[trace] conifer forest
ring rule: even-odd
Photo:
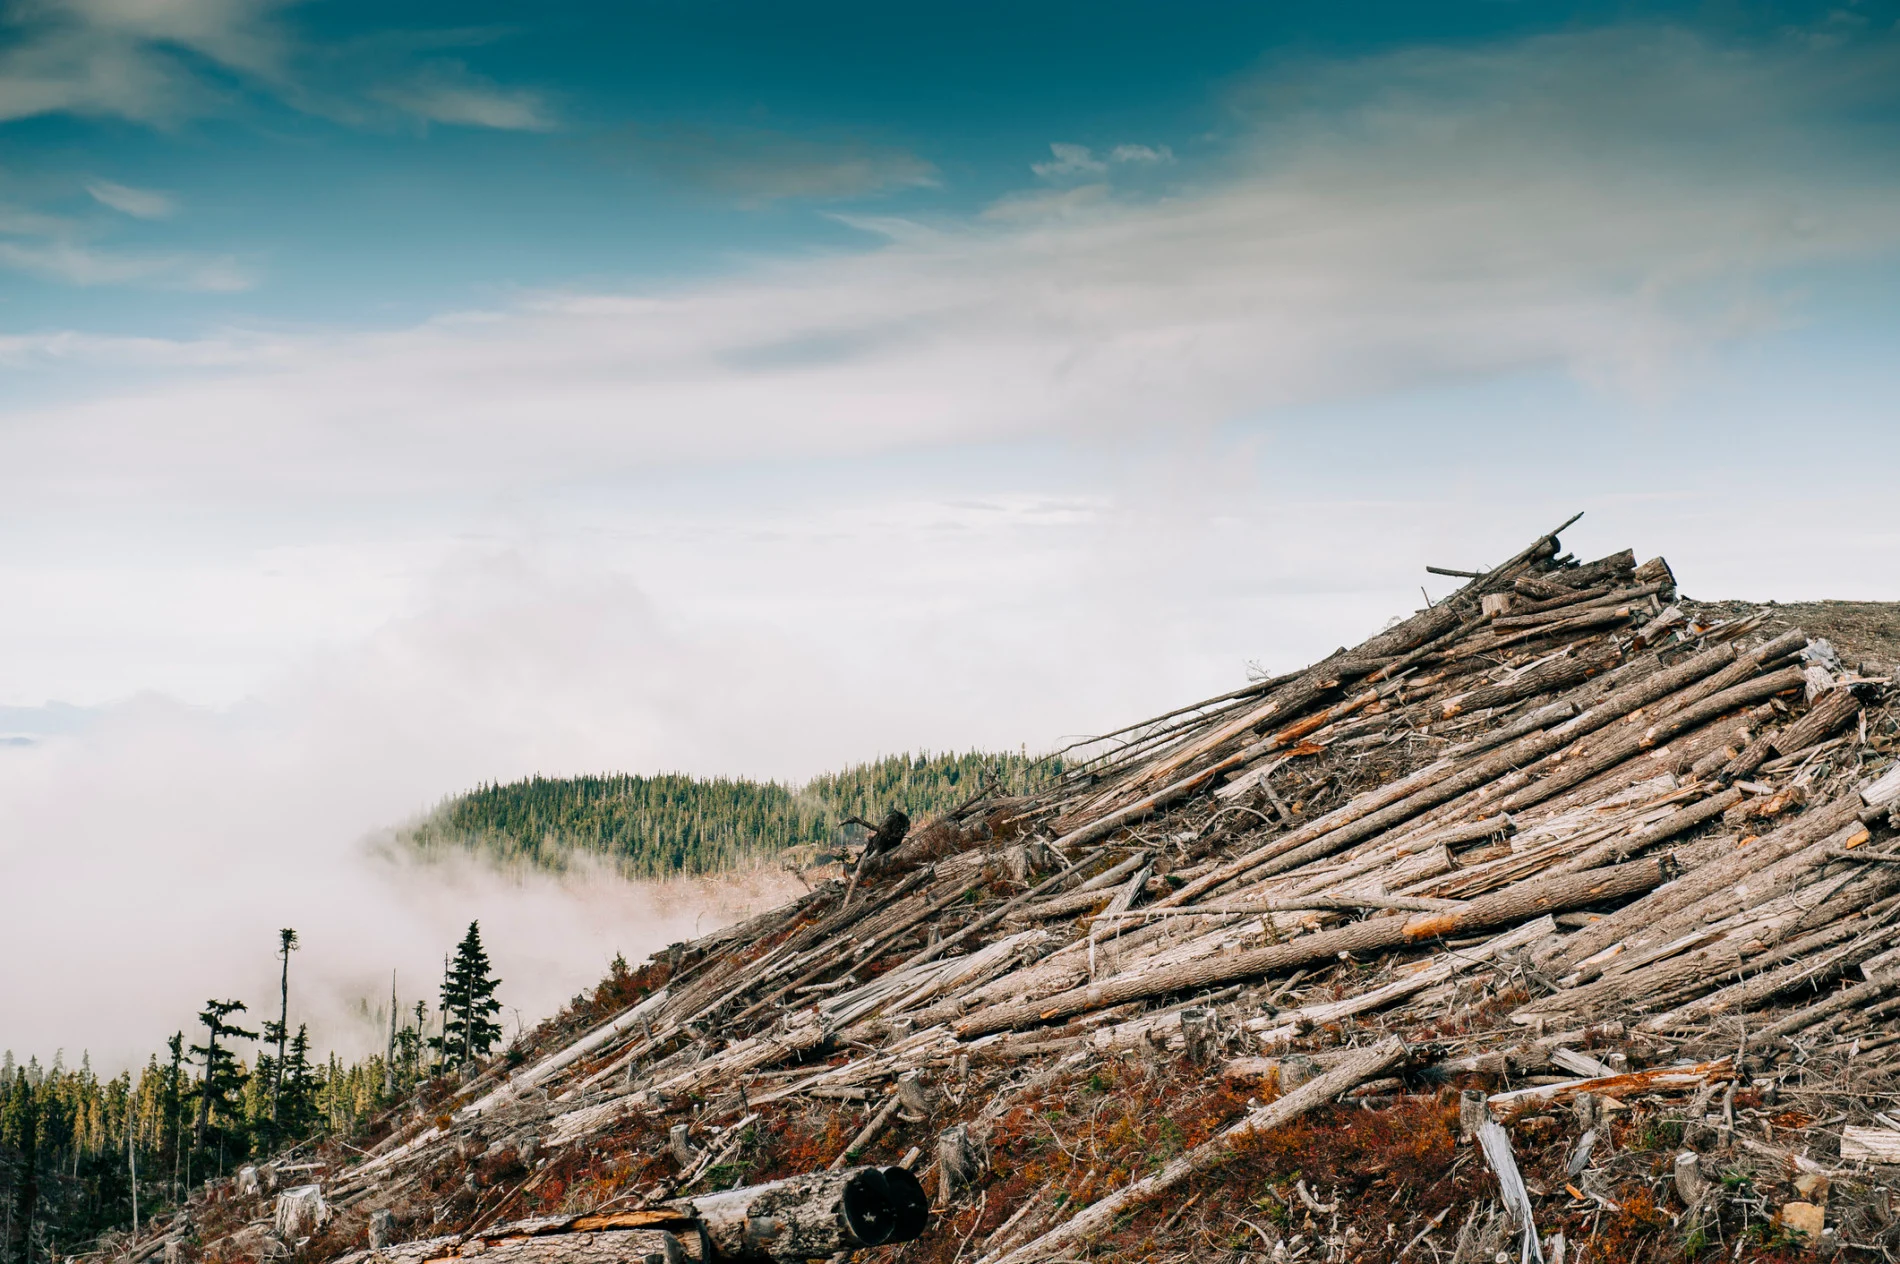
[[[195,1185],[230,1174],[252,1157],[275,1153],[321,1137],[350,1137],[368,1115],[426,1083],[489,1056],[499,1041],[497,985],[477,924],[472,923],[449,957],[436,1005],[417,1000],[406,1012],[391,1013],[385,1052],[354,1062],[312,1052],[307,1024],[291,1024],[292,955],[300,946],[294,929],[279,932],[282,986],[272,1008],[276,1016],[247,1029],[250,1006],[239,1000],[214,998],[137,1071],[102,1079],[83,1052],[74,1066],[58,1051],[47,1064],[31,1054],[21,1063],[11,1050],[0,1056],[0,1260],[29,1264],[89,1248],[101,1234],[124,1229],[177,1206]]]
[[[446,955],[444,975],[434,1001],[387,1002],[384,1051],[353,1062],[313,1048],[308,1026],[295,1019],[297,931],[284,927],[274,944],[278,987],[263,1003],[213,996],[137,1069],[102,1078],[86,1054],[0,1053],[0,1264],[36,1264],[91,1249],[102,1239],[181,1206],[195,1186],[235,1174],[249,1161],[319,1140],[352,1137],[377,1112],[438,1082],[443,1093],[463,1068],[489,1057],[502,1042],[496,976],[476,922]],[[405,836],[422,851],[468,848],[494,859],[561,869],[576,850],[602,856],[634,877],[707,874],[769,860],[790,847],[851,840],[847,819],[880,816],[894,805],[919,816],[950,810],[985,787],[1020,789],[1054,775],[1060,763],[1021,754],[896,755],[815,778],[801,786],[726,778],[703,780],[680,775],[543,778],[483,786],[444,803]],[[602,989],[630,991],[633,977],[617,958]],[[586,1011],[591,998],[580,996],[567,1013]]]
[[[534,777],[506,784],[488,784],[448,801],[406,833],[407,842],[422,850],[469,847],[503,859],[560,869],[576,851],[603,857],[632,876],[655,877],[711,873],[765,860],[789,847],[840,842],[840,822],[853,817],[876,819],[895,803],[917,818],[955,808],[985,787],[1019,793],[1047,782],[1062,771],[1059,759],[973,751],[960,754],[899,754],[816,777],[800,786],[731,778],[701,779],[681,775],[635,776]]]

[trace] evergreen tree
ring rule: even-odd
[[[835,822],[851,816],[875,817],[894,804],[919,820],[967,801],[985,786],[1019,794],[1061,773],[1060,759],[1036,760],[1024,754],[970,752],[963,754],[896,755],[793,786],[728,778],[700,779],[673,774],[534,778],[509,784],[486,784],[446,802],[405,836],[419,849],[474,847],[513,860],[559,870],[577,850],[604,855],[628,872],[642,877],[711,872],[760,861],[790,847],[831,848],[844,841]]]
[[[199,1086],[199,1102],[194,1135],[194,1149],[204,1150],[214,1114],[229,1120],[234,1114],[232,1098],[243,1087],[244,1075],[241,1065],[228,1044],[220,1045],[220,1038],[258,1039],[258,1033],[234,1025],[226,1021],[232,1014],[248,1009],[242,1002],[213,1000],[208,1002],[198,1018],[208,1032],[205,1045],[191,1047],[191,1052],[201,1059],[202,1075]]]
[[[286,1054],[287,1018],[287,984],[289,955],[299,946],[297,932],[291,928],[282,928],[280,932],[280,945],[279,954],[282,960],[282,970],[280,978],[280,1014],[275,1023],[266,1025],[267,1037],[275,1043],[276,1051],[271,1079],[272,1093],[271,1120],[274,1130],[279,1122],[279,1104],[282,1082],[282,1068]]]
[[[396,1047],[396,1062],[400,1084],[405,1088],[411,1086],[420,1079],[422,1074],[421,1053],[423,1042],[422,1034],[426,1017],[426,1007],[421,1001],[415,1005],[415,1023],[413,1027],[406,1024],[398,1029]]]
[[[183,1150],[182,1137],[182,1112],[184,1096],[184,1082],[183,1069],[184,1053],[182,1031],[169,1038],[167,1046],[170,1057],[161,1089],[161,1107],[165,1141],[165,1156],[172,1167],[173,1198],[180,1196],[179,1165]]]
[[[31,1081],[25,1068],[13,1075],[12,1091],[7,1095],[0,1117],[0,1138],[19,1154],[14,1203],[9,1209],[9,1241],[5,1243],[7,1259],[30,1264],[32,1256],[34,1220],[39,1200],[39,1151],[41,1116],[36,1084]]]
[[[500,981],[489,974],[490,962],[480,940],[478,922],[472,922],[446,970],[441,993],[441,1006],[444,1019],[442,1034],[429,1043],[442,1054],[443,1060],[463,1067],[478,1057],[485,1057],[502,1034],[500,1025],[492,1020],[502,1007],[492,996]]]
[[[281,1065],[276,1102],[278,1112],[278,1129],[284,1137],[301,1137],[311,1134],[317,1122],[317,1099],[318,1082],[308,1059],[309,1041],[306,1025],[301,1024],[289,1044],[285,1059]]]

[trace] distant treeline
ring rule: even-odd
[[[182,1029],[140,1070],[101,1080],[84,1055],[74,1068],[57,1053],[49,1065],[0,1052],[0,1264],[43,1264],[88,1248],[101,1233],[123,1230],[179,1206],[193,1186],[231,1173],[245,1162],[308,1141],[357,1135],[371,1116],[437,1076],[453,1076],[494,1049],[502,1032],[490,1018],[500,1008],[477,926],[472,924],[444,972],[439,1009],[421,1001],[392,1023],[385,1053],[347,1064],[334,1055],[313,1060],[306,1026],[290,1027],[290,955],[300,946],[294,929],[279,932],[283,968],[278,1017],[251,1031],[241,1026],[249,1007],[235,1000],[209,1000],[198,1017],[199,1045]],[[606,987],[619,999],[632,977],[618,957]]]
[[[18,1066],[9,1052],[0,1061],[0,1239],[5,1259],[41,1261],[84,1248],[101,1232],[130,1226],[132,1211],[132,1173],[138,1173],[140,1213],[147,1218],[175,1206],[194,1183],[229,1172],[252,1155],[311,1136],[352,1133],[372,1110],[384,1104],[382,1057],[346,1066],[331,1055],[327,1061],[291,1069],[278,1121],[271,1118],[271,1078],[265,1069],[238,1063],[239,1088],[213,1105],[201,1140],[194,1130],[204,1080],[183,1057],[152,1058],[140,1072],[101,1080],[84,1059],[78,1067],[29,1061]],[[405,1090],[423,1073],[413,1064],[399,1069]]]
[[[842,843],[841,821],[854,815],[875,821],[894,806],[918,821],[956,806],[988,786],[1017,793],[1058,773],[1061,765],[1020,754],[972,753],[897,755],[815,778],[801,786],[727,778],[703,779],[673,774],[647,777],[623,774],[566,778],[535,777],[505,784],[488,784],[448,801],[407,834],[410,842],[422,848],[469,846],[506,859],[559,869],[576,850],[607,857],[631,875],[649,877],[709,873],[755,863],[794,845]]]

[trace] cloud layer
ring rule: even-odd
[[[49,411],[13,411],[9,491],[69,495],[87,484],[317,494],[345,479],[359,492],[397,494],[589,477],[744,453],[768,459],[1035,435],[1203,426],[1321,402],[1550,369],[1621,390],[1649,390],[1683,355],[1799,318],[1782,282],[1805,268],[1891,257],[1900,239],[1900,176],[1890,159],[1826,144],[1827,124],[1850,106],[1870,67],[1792,47],[1739,54],[1680,34],[1644,32],[1542,40],[1484,54],[1416,52],[1380,62],[1273,72],[1235,102],[1248,129],[1230,166],[1200,173],[1165,199],[1124,197],[1090,185],[1008,199],[981,219],[930,223],[852,220],[888,239],[858,254],[754,267],[728,278],[640,292],[547,294],[398,331],[266,339],[246,364]],[[1732,109],[1752,131],[1745,146],[1704,143]],[[192,455],[207,444],[221,453],[210,466]]]
[[[310,658],[247,705],[213,712],[150,696],[106,709],[78,731],[0,753],[0,889],[31,894],[0,920],[0,955],[35,967],[6,974],[7,1044],[20,1054],[89,1049],[103,1070],[153,1050],[209,996],[235,995],[258,1006],[272,993],[274,929],[293,925],[305,943],[293,964],[293,1017],[310,1022],[319,1045],[361,1054],[381,1043],[359,1005],[385,997],[393,968],[405,1001],[433,997],[443,952],[478,918],[504,983],[500,998],[529,1025],[599,978],[616,950],[636,961],[673,940],[693,936],[798,889],[786,875],[769,873],[713,883],[634,883],[584,866],[561,877],[495,871],[473,863],[410,863],[371,846],[388,827],[500,769],[601,765],[643,747],[650,757],[673,694],[662,673],[611,691],[626,705],[614,744],[590,727],[602,710],[575,703],[586,683],[551,659],[519,654],[519,637],[564,633],[570,652],[597,669],[609,660],[591,638],[605,637],[647,662],[683,655],[636,599],[574,593],[485,571],[462,576],[467,583],[503,579],[502,595],[483,597],[449,580],[436,605],[344,654]],[[525,671],[511,688],[454,696],[486,671]],[[81,918],[87,933],[65,934]]]
[[[285,0],[16,0],[0,12],[9,36],[0,52],[0,122],[58,114],[117,119],[162,128],[234,109],[245,92],[255,92],[306,112],[363,123],[372,101],[421,121],[508,130],[546,130],[553,122],[539,94],[495,85],[472,74],[458,61],[440,59],[416,65],[389,58],[391,40],[342,47],[321,45],[303,36],[284,16]],[[408,44],[428,45],[411,34]]]

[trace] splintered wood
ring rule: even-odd
[[[1070,750],[1052,787],[1024,798],[982,794],[774,913],[669,951],[670,977],[644,1001],[522,1062],[495,1065],[428,1109],[400,1108],[368,1157],[336,1171],[323,1195],[341,1218],[393,1205],[470,1138],[531,1148],[547,1165],[638,1125],[663,1177],[617,1194],[620,1210],[687,1218],[596,1229],[597,1245],[557,1252],[551,1236],[483,1229],[536,1210],[532,1173],[468,1224],[432,1222],[432,1253],[604,1259],[757,1254],[855,1249],[1016,1263],[1101,1253],[1211,1258],[1169,1237],[1227,1163],[1274,1130],[1425,1108],[1473,1088],[1494,1184],[1469,1206],[1411,1213],[1400,1239],[1374,1242],[1313,1190],[1348,1177],[1308,1168],[1280,1223],[1237,1211],[1224,1228],[1283,1259],[1295,1217],[1324,1259],[1421,1257],[1490,1241],[1563,1259],[1563,1232],[1541,1241],[1529,1228],[1624,1205],[1596,1179],[1615,1120],[1633,1110],[1673,1110],[1671,1143],[1791,1156],[1777,1171],[1900,1160],[1900,1126],[1845,1089],[1846,1133],[1824,1132],[1819,1100],[1778,1116],[1753,1102],[1823,1062],[1885,1093],[1900,1052],[1886,1021],[1900,1006],[1900,856],[1889,812],[1900,802],[1887,667],[1850,658],[1757,610],[1713,620],[1678,595],[1668,565],[1627,551],[1579,564],[1550,533],[1470,581],[1352,649]],[[1220,1095],[1198,1140],[1148,1164],[1063,1143],[1063,1185],[1027,1178],[999,1158],[1025,1103],[1123,1064],[1175,1065]],[[801,1160],[828,1201],[750,1212],[707,1193],[746,1178],[750,1138],[799,1112],[833,1112],[830,1150]],[[834,1203],[845,1162],[896,1162],[903,1151],[934,1201],[930,1224],[910,1247],[865,1248]],[[1573,1128],[1587,1135],[1553,1177],[1517,1172],[1537,1129]],[[1656,1167],[1708,1215],[1724,1194],[1672,1149]]]

